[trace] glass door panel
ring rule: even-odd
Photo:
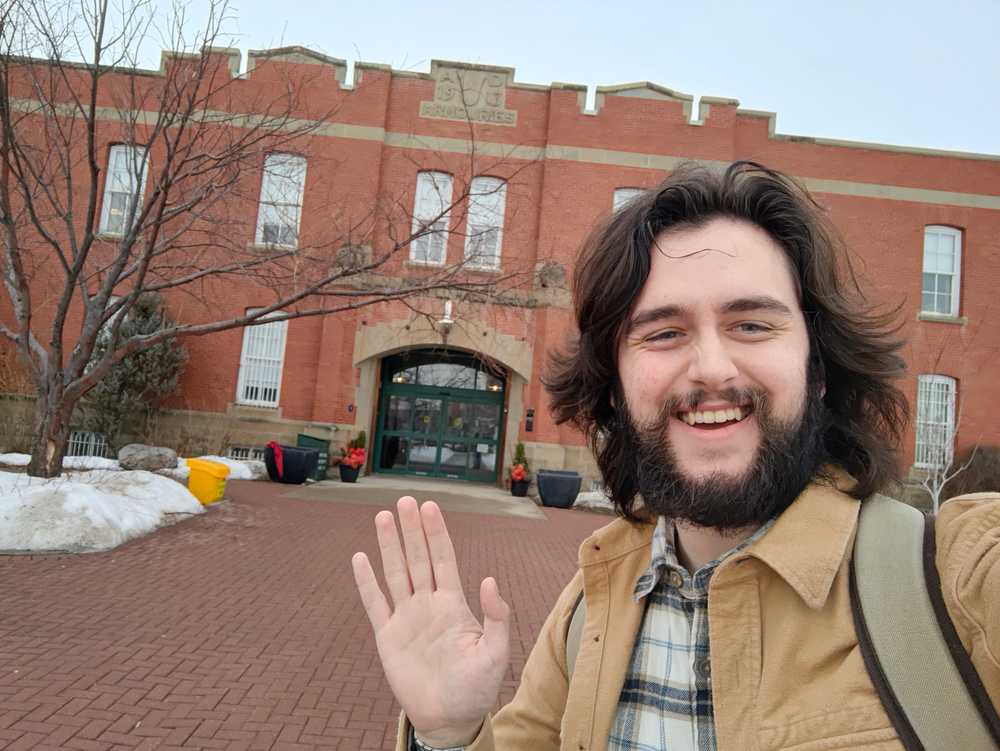
[[[416,433],[435,436],[439,433],[442,413],[443,399],[417,397],[414,401],[414,412],[413,431]]]
[[[450,441],[444,443],[441,450],[440,471],[446,475],[453,477],[465,477],[470,447],[466,442],[456,442]]]
[[[407,469],[416,474],[434,474],[438,461],[438,441],[433,439],[419,439],[415,438],[409,442],[407,453]]]
[[[388,470],[394,469],[401,470],[406,469],[407,458],[409,450],[410,439],[396,435],[383,437],[379,459],[379,469]]]
[[[410,396],[393,394],[389,396],[385,410],[383,424],[383,429],[387,431],[410,431],[412,425],[413,401]]]

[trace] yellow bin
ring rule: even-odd
[[[189,490],[204,506],[221,500],[224,494],[226,479],[230,471],[229,467],[219,462],[194,458],[190,458],[185,461],[190,470],[188,485]]]

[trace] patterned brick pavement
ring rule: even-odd
[[[371,506],[280,497],[280,487],[266,483],[231,482],[228,501],[200,517],[184,521],[108,553],[73,556],[0,557],[0,749],[206,749],[343,750],[392,748],[397,708],[381,672],[369,627],[350,575],[349,558],[357,549],[376,554]],[[516,616],[512,634],[513,667],[500,697],[506,703],[547,611],[574,569],[578,543],[610,517],[545,508],[546,521],[468,513],[447,513],[472,608],[478,610],[478,583],[485,575],[495,575]]]

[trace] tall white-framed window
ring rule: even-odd
[[[432,171],[418,172],[411,232],[414,236],[419,235],[410,245],[410,260],[417,263],[441,265],[445,264],[450,214],[449,209],[452,202],[453,186],[453,177],[448,173]]]
[[[500,264],[505,208],[506,184],[504,180],[492,177],[475,177],[470,186],[466,241],[464,257],[469,266],[475,268],[494,269],[499,268]]]
[[[290,154],[269,154],[265,159],[261,187],[260,200],[255,243],[293,247],[297,247],[306,174],[306,158]]]
[[[919,375],[918,380],[915,466],[925,468],[938,468],[945,467],[952,461],[956,428],[956,394],[957,384],[954,378],[941,375]]]
[[[931,313],[955,317],[959,315],[959,299],[962,245],[962,232],[952,227],[931,225],[925,227],[924,236],[921,311]]]
[[[287,321],[282,320],[251,326],[245,326],[243,334],[243,341],[237,389],[237,403],[254,406],[278,407],[287,329]]]
[[[118,144],[110,147],[101,212],[99,230],[101,234],[120,236],[125,234],[131,215],[133,224],[140,213],[148,172],[149,162],[147,148],[122,144]]]
[[[632,187],[622,187],[614,190],[613,197],[613,211],[616,212],[622,208],[632,200],[645,193],[645,189]]]

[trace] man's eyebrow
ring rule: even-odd
[[[753,312],[758,311],[772,312],[789,318],[794,315],[792,310],[785,304],[775,298],[766,295],[732,299],[721,306],[720,313],[725,314]],[[626,324],[625,335],[631,334],[634,330],[647,324],[671,318],[682,317],[690,311],[682,305],[669,304],[640,312],[630,318]]]
[[[687,309],[679,305],[664,305],[637,313],[628,320],[625,331],[626,336],[638,328],[649,323],[671,318],[680,317],[684,315]]]
[[[788,317],[793,317],[793,311],[785,304],[773,297],[766,295],[735,299],[726,303],[721,307],[720,313],[739,313],[761,311],[776,313]]]

